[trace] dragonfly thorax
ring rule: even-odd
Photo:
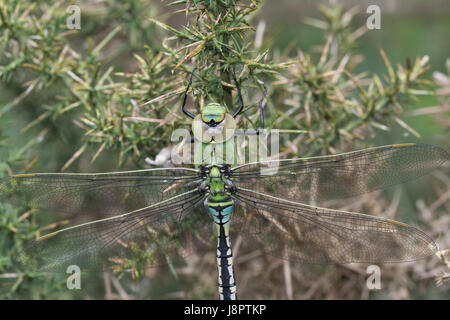
[[[235,187],[230,177],[230,166],[226,164],[222,165],[203,165],[199,166],[200,171],[199,175],[203,180],[199,187],[201,191],[208,194],[209,198],[213,200],[223,200],[229,198],[231,194],[235,192]]]

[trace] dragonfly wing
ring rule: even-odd
[[[181,256],[190,253],[190,246],[197,236],[196,232],[207,230],[211,219],[205,219],[206,215],[202,211],[194,209],[202,202],[204,196],[196,190],[192,190],[148,207],[124,214],[73,226],[42,236],[28,245],[21,254],[20,259],[26,268],[34,270],[57,272],[65,272],[68,266],[77,265],[82,270],[102,269],[117,266],[125,266],[141,252],[140,258],[144,257],[145,266],[156,266],[166,264]]]
[[[50,173],[26,174],[21,174],[0,180],[0,200],[19,204],[26,204],[32,207],[45,209],[52,212],[71,214],[103,213],[98,218],[135,210],[170,198],[175,195],[189,190],[198,178],[197,170],[182,168],[167,168],[165,169],[151,169],[125,172],[92,174],[54,174]]]
[[[405,145],[395,145],[366,149],[353,152],[329,156],[271,161],[242,165],[232,169],[232,179],[239,186],[256,190],[294,201],[307,201],[343,198],[354,196],[380,189],[420,177],[439,167],[449,159],[449,154],[444,150],[438,147],[421,144],[407,144]]]
[[[432,239],[420,230],[402,223],[387,219],[349,212],[319,208],[276,198],[265,194],[246,189],[238,188],[234,196],[241,207],[235,214],[247,215],[238,219],[247,223],[241,227],[243,235],[247,234],[264,250],[278,257],[303,263],[324,264],[342,264],[355,262],[366,263],[386,263],[418,260],[432,255],[437,251],[437,247]]]

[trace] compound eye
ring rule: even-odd
[[[225,114],[218,123],[217,121],[211,118],[210,122],[205,121],[205,117],[212,117],[217,115],[200,114],[195,117],[192,123],[192,131],[195,138],[199,141],[206,143],[221,143],[231,138],[234,134],[236,127],[236,121],[230,114]],[[214,127],[213,123],[217,125],[220,122],[220,123],[224,125],[220,127],[220,130],[208,130],[209,128]]]
[[[211,123],[212,122],[217,123],[215,124],[222,122],[224,118],[224,115],[202,115],[202,120],[207,124]]]

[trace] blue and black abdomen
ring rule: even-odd
[[[212,216],[216,227],[217,247],[217,260],[218,276],[219,294],[221,300],[236,300],[236,287],[234,275],[232,254],[229,234],[231,217],[234,209],[234,201],[230,198],[224,201],[225,200],[216,201],[208,197],[205,201],[205,206],[210,215]]]

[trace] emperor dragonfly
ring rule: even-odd
[[[243,101],[237,79],[233,73],[240,105],[232,115],[228,114],[225,107],[216,103],[207,104],[196,117],[185,108],[186,99],[192,80],[192,74],[184,95],[182,111],[193,120],[192,131],[203,147],[211,147],[211,161],[195,167],[178,167],[107,173],[81,174],[42,173],[14,175],[1,181],[0,191],[10,196],[7,200],[25,201],[29,206],[69,215],[79,223],[41,236],[26,248],[21,258],[29,266],[40,270],[63,271],[70,265],[76,264],[81,268],[113,266],[133,254],[133,246],[137,243],[145,243],[149,265],[165,264],[178,255],[185,253],[194,242],[210,240],[211,224],[216,229],[219,299],[237,299],[230,236],[230,230],[252,238],[269,252],[282,258],[309,263],[345,263],[356,262],[375,263],[408,261],[421,259],[434,254],[438,250],[435,242],[421,230],[393,220],[356,213],[322,208],[298,202],[351,197],[397,184],[425,175],[448,160],[449,154],[441,148],[422,144],[390,145],[330,156],[260,161],[244,164],[219,163],[215,151],[217,146],[231,138],[236,128],[234,120],[243,110]],[[267,165],[276,165],[276,175],[266,175],[262,169]],[[264,128],[262,97],[259,105],[261,116],[261,129],[254,133],[259,134]],[[99,218],[94,221],[81,221],[91,214]]]

